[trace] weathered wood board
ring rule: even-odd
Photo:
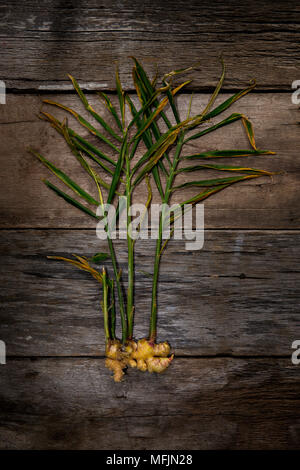
[[[71,2],[26,0],[26,2],[13,0],[1,7],[2,19],[0,26],[1,44],[1,59],[0,76],[11,89],[65,89],[69,86],[66,77],[67,73],[76,74],[88,89],[115,89],[113,78],[114,61],[118,59],[122,67],[122,78],[127,88],[132,89],[130,56],[134,55],[144,61],[154,76],[157,62],[161,74],[200,62],[192,87],[196,89],[214,86],[219,73],[218,56],[223,53],[229,70],[226,87],[239,87],[255,75],[263,89],[290,89],[292,80],[298,79],[299,66],[298,47],[300,39],[299,19],[300,11],[298,2],[276,1],[276,7],[273,2],[237,0],[212,2],[208,0],[175,0],[143,2],[136,0],[116,1],[103,1]]]
[[[272,95],[252,92],[236,103],[213,122],[217,122],[235,112],[242,112],[252,120],[256,134],[257,147],[275,151],[276,155],[229,159],[219,159],[218,163],[245,165],[283,173],[272,178],[261,178],[236,185],[216,195],[205,202],[205,228],[265,228],[269,229],[300,228],[299,179],[299,152],[300,132],[297,123],[299,116],[298,108],[291,103],[290,95],[284,93]],[[95,221],[84,216],[78,209],[70,207],[44,186],[40,179],[48,178],[63,189],[62,184],[30,154],[26,150],[29,145],[33,147],[61,168],[88,191],[96,195],[97,190],[92,180],[87,177],[63,140],[49,124],[36,119],[41,107],[41,98],[34,96],[9,95],[7,105],[0,109],[0,136],[3,146],[1,154],[2,164],[2,181],[0,226],[5,228],[42,227],[82,228],[95,226]],[[218,130],[186,145],[182,155],[193,154],[212,149],[250,148],[241,122],[236,123]],[[83,116],[88,117],[82,105],[76,96],[63,94],[51,96],[54,101],[58,101],[79,111]],[[175,192],[171,202],[176,203],[198,193],[197,188],[189,188],[183,191]],[[193,112],[199,113],[207,101],[208,97],[200,94],[193,97]],[[142,184],[136,188],[134,201],[145,203],[147,196],[146,186]],[[83,136],[93,142],[87,130],[70,117],[69,125]],[[51,105],[42,107],[62,120],[66,113]],[[190,96],[182,96],[179,102],[182,115],[186,116]],[[90,102],[99,110],[103,109],[96,96],[90,96]],[[186,176],[178,178],[178,183],[190,180],[191,176],[187,172]],[[218,104],[227,98],[229,94],[223,94],[218,99]],[[153,201],[158,202],[153,182]],[[209,175],[213,177],[209,172],[201,173],[202,179]]]
[[[159,294],[159,336],[161,340],[169,340],[178,355],[281,355],[290,356],[292,340],[300,336],[299,308],[299,232],[292,231],[206,231],[203,250],[197,251],[185,251],[184,241],[171,241],[162,261]],[[89,275],[65,263],[46,259],[47,254],[71,257],[72,253],[90,256],[99,251],[107,250],[106,242],[98,240],[93,230],[24,230],[24,231],[0,231],[1,249],[2,304],[1,313],[0,338],[6,341],[8,355],[37,356],[86,356],[103,355],[104,343],[102,316],[100,310],[100,290],[96,282]],[[147,336],[151,297],[151,280],[147,274],[153,271],[154,240],[139,240],[136,245],[136,337]],[[118,258],[126,281],[126,242],[119,240],[115,242]]]
[[[0,449],[47,449],[248,449],[298,449],[300,442],[299,386],[299,370],[290,364],[290,359],[246,359],[212,358],[176,359],[165,374],[157,376],[130,370],[123,383],[114,385],[102,359],[49,359],[9,359],[7,365],[1,369],[0,391],[1,395]]]
[[[299,199],[299,109],[291,100],[291,83],[299,78],[300,7],[297,2],[255,0],[203,1],[194,0],[110,1],[12,0],[0,6],[0,78],[7,88],[6,105],[0,105],[1,179],[0,250],[1,295],[0,340],[5,340],[7,348],[7,365],[0,365],[0,449],[296,449],[300,447],[299,368],[291,363],[292,342],[300,337],[299,306],[299,238],[300,234]],[[277,155],[221,161],[225,163],[244,164],[282,174],[234,186],[205,202],[205,244],[201,251],[185,251],[183,241],[171,241],[161,267],[159,294],[159,339],[171,341],[176,357],[168,371],[161,376],[129,371],[123,384],[115,384],[104,366],[103,324],[99,304],[99,287],[89,275],[63,263],[46,260],[47,255],[93,254],[106,248],[96,237],[94,220],[86,218],[44,187],[41,179],[47,177],[56,183],[45,168],[25,151],[29,145],[63,168],[88,191],[94,191],[93,183],[88,182],[63,141],[50,126],[37,118],[44,98],[51,98],[86,113],[72,89],[66,73],[72,73],[87,92],[89,100],[109,120],[94,91],[105,89],[115,101],[114,61],[118,59],[122,81],[126,90],[133,90],[130,55],[134,55],[143,62],[151,77],[155,75],[157,63],[159,75],[201,61],[188,76],[194,80],[178,100],[181,114],[186,117],[191,91],[194,91],[192,113],[200,113],[220,75],[219,53],[224,55],[227,71],[224,88],[216,103],[226,99],[229,93],[245,87],[254,76],[258,82],[257,88],[229,109],[222,118],[234,112],[245,113],[253,122],[258,147],[275,151]],[[136,337],[148,334],[154,241],[136,243]],[[189,143],[185,155],[213,149],[250,148],[241,122]],[[115,242],[126,284],[126,254],[124,242]],[[135,192],[135,202],[146,202],[146,187],[140,185]],[[87,131],[70,117],[69,124],[88,139]],[[62,120],[65,113],[54,108],[42,107]],[[180,199],[196,193],[189,189],[180,194]],[[173,203],[179,201],[179,194],[174,193]]]

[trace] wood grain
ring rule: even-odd
[[[299,368],[291,364],[292,342],[300,337],[299,308],[300,291],[299,274],[300,219],[299,202],[299,109],[291,101],[291,83],[299,78],[300,7],[296,2],[255,0],[203,1],[194,0],[110,1],[12,0],[0,6],[0,78],[7,86],[6,105],[0,105],[1,176],[0,253],[1,296],[0,339],[7,343],[7,365],[0,365],[0,449],[300,449]],[[217,102],[226,99],[229,91],[241,89],[255,76],[258,82],[257,89],[225,113],[242,112],[253,121],[258,147],[276,151],[276,156],[231,161],[282,173],[271,178],[235,186],[205,202],[205,244],[201,251],[185,251],[183,241],[171,241],[161,266],[159,296],[159,340],[170,340],[176,357],[166,373],[160,376],[140,373],[131,369],[122,384],[115,384],[104,366],[103,322],[100,311],[99,287],[89,275],[63,263],[46,260],[49,254],[69,256],[74,252],[88,256],[107,248],[95,237],[95,223],[68,206],[43,186],[41,179],[49,176],[47,170],[25,151],[28,146],[33,147],[66,171],[88,191],[94,190],[91,182],[87,181],[61,138],[46,124],[37,119],[43,97],[52,98],[76,109],[86,116],[65,74],[72,73],[88,93],[89,101],[109,120],[93,91],[106,89],[115,102],[114,61],[118,59],[124,88],[133,91],[130,54],[139,57],[152,77],[158,64],[159,75],[201,61],[188,76],[194,80],[178,100],[181,115],[186,116],[191,90],[195,91],[192,110],[195,114],[202,110],[220,74],[219,53],[224,55],[227,71],[223,92]],[[146,336],[148,332],[154,241],[136,243],[136,337]],[[240,122],[191,143],[184,155],[219,148],[249,148]],[[124,241],[115,243],[126,286],[126,250]],[[141,184],[135,192],[135,202],[145,202],[147,189]],[[70,118],[69,124],[86,138],[88,133]],[[53,108],[43,107],[61,119],[65,114]],[[192,190],[185,190],[180,199],[196,193]],[[179,200],[179,194],[174,193],[173,203]],[[153,200],[158,200],[154,189]]]
[[[166,374],[158,376],[130,370],[123,383],[114,384],[101,359],[27,359],[9,359],[6,366],[1,366],[0,394],[1,398],[0,425],[0,449],[12,449],[193,449],[299,449],[300,439],[299,391],[299,373],[297,367],[291,365],[290,359],[253,359],[249,360],[221,358],[207,359],[176,359]]]
[[[275,151],[277,155],[255,157],[240,159],[221,159],[224,164],[244,164],[273,171],[282,171],[281,175],[275,175],[272,179],[264,178],[234,186],[205,201],[205,228],[265,228],[269,229],[300,228],[299,191],[299,146],[300,134],[298,124],[299,112],[296,106],[291,103],[289,94],[273,94],[252,93],[236,103],[228,110],[216,122],[234,112],[242,112],[251,118],[256,132],[257,147]],[[0,227],[8,228],[39,227],[83,228],[96,226],[94,220],[84,215],[78,210],[69,206],[43,185],[41,179],[47,177],[60,187],[60,182],[54,177],[31,155],[26,152],[26,148],[30,145],[63,169],[85,188],[96,195],[94,182],[88,179],[79,164],[73,157],[62,138],[48,124],[37,119],[42,100],[36,96],[8,95],[8,104],[1,109],[0,134],[3,144],[1,153],[2,179]],[[237,122],[229,127],[218,130],[188,144],[185,149],[183,155],[191,154],[211,149],[250,148],[241,122]],[[86,116],[82,106],[75,95],[53,95],[51,98],[76,109]],[[197,188],[174,192],[173,202],[178,202],[198,193]],[[197,94],[193,100],[193,113],[198,113],[207,101],[207,95]],[[145,202],[147,197],[147,188],[142,184],[137,187],[134,198],[135,202]],[[185,95],[179,99],[179,106],[182,116],[186,115],[189,97]],[[70,118],[70,125],[89,140],[88,132]],[[45,106],[44,109],[63,120],[65,113],[53,107]],[[98,111],[103,109],[94,95],[89,99]],[[191,175],[178,179],[178,183],[190,180]],[[218,98],[218,104],[230,95],[224,94]],[[159,202],[154,188],[153,202]],[[199,177],[212,176],[209,172],[203,173]],[[104,111],[104,118],[108,117]]]
[[[220,1],[176,0],[144,2],[133,0],[107,2],[95,0],[83,2],[39,1],[35,0],[25,1],[13,0],[2,6],[2,20],[0,25],[1,51],[0,77],[11,89],[67,89],[67,73],[75,74],[90,89],[115,89],[113,78],[114,61],[118,59],[122,68],[122,78],[126,88],[132,89],[130,56],[134,55],[143,60],[150,73],[155,74],[156,62],[160,64],[158,71],[162,74],[200,61],[199,72],[194,74],[195,78],[191,88],[197,90],[215,85],[219,72],[218,57],[223,52],[228,68],[227,87],[238,87],[255,76],[263,89],[290,89],[292,81],[298,78],[299,62],[297,53],[300,36],[299,23],[299,6],[296,2],[276,1],[276,9],[273,3],[262,0],[247,1],[243,0]]]
[[[169,340],[177,355],[214,355],[218,354],[256,356],[290,355],[292,342],[300,336],[299,309],[299,257],[300,233],[278,231],[206,231],[204,247],[201,251],[186,251],[182,241],[171,241],[162,262],[159,291],[159,340]],[[0,269],[2,280],[0,338],[7,342],[7,355],[36,356],[102,356],[104,349],[103,323],[100,308],[100,290],[96,282],[85,273],[62,262],[47,260],[46,256],[50,254],[69,257],[73,253],[90,256],[99,251],[106,251],[106,242],[98,240],[94,232],[89,230],[24,230],[24,231],[0,231],[2,264]],[[151,273],[153,269],[154,241],[137,241],[136,248],[136,291],[135,336],[140,337],[148,335],[148,329],[151,295]],[[126,242],[117,240],[115,245],[125,282],[127,269]]]

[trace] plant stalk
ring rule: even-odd
[[[121,284],[120,283],[118,270],[116,258],[114,249],[112,241],[108,232],[108,244],[110,252],[115,279],[116,283],[119,302],[120,314],[121,318],[122,334],[122,342],[125,343],[127,338],[127,324],[125,310],[124,305],[124,301]]]
[[[133,328],[134,306],[134,241],[132,238],[131,230],[130,229],[131,217],[129,213],[131,202],[131,194],[132,190],[131,186],[130,165],[130,158],[127,152],[126,157],[126,209],[127,217],[126,221],[127,227],[127,234],[128,256],[128,279],[127,302],[127,316],[128,326],[127,337],[130,341],[133,336]]]
[[[108,288],[107,277],[105,268],[104,267],[102,273],[103,293],[103,300],[102,304],[104,320],[104,326],[106,341],[107,344],[110,339],[109,316],[108,315]]]
[[[150,323],[149,340],[154,343],[156,339],[157,329],[157,302],[159,270],[160,266],[163,229],[165,214],[165,209],[164,206],[160,214],[159,223],[158,240],[157,238],[156,247],[154,265],[153,279],[152,286],[152,293],[151,312]],[[176,149],[169,175],[167,179],[165,193],[163,200],[163,204],[168,204],[170,198],[172,185],[179,160],[183,144],[184,135],[183,133],[179,136]]]

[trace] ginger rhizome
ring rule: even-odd
[[[134,340],[130,340],[123,346],[121,342],[117,340],[109,341],[106,346],[106,359],[105,363],[107,368],[113,371],[114,380],[117,382],[121,381],[124,374],[124,371],[127,367],[136,368],[141,371],[146,372],[146,371],[160,373],[164,372],[169,366],[173,359],[174,355],[170,355],[170,345],[166,342],[155,344],[145,338],[135,342]]]

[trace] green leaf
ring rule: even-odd
[[[31,149],[28,150],[41,161],[47,168],[67,186],[71,189],[78,195],[88,202],[88,203],[93,204],[98,206],[99,202],[97,201],[89,194],[60,169],[56,167],[49,161],[44,157],[37,152]]]
[[[55,102],[51,100],[46,99],[42,102],[61,108],[73,115],[80,124],[84,127],[88,129],[90,133],[96,136],[102,141],[106,143],[108,145],[115,151],[119,152],[119,149],[108,139],[102,134],[79,114],[70,108],[59,103]]]
[[[196,195],[181,203],[180,204],[181,207],[186,204],[195,204],[201,201],[202,200],[206,199],[212,195],[224,189],[229,186],[230,186],[230,182],[229,184],[226,184],[218,186],[213,188],[209,188],[209,189]]]
[[[119,73],[118,66],[116,63],[116,70],[115,75],[117,92],[119,101],[121,115],[122,125],[123,130],[125,126],[125,106],[124,91],[123,91],[119,76]]]
[[[133,139],[140,137],[140,136],[153,122],[161,112],[168,103],[169,101],[168,97],[167,97],[162,100],[162,101],[158,103],[155,109],[150,115],[141,128],[134,137]],[[190,83],[190,81],[188,81],[183,83],[170,92],[174,97],[176,93],[183,87],[188,83]]]
[[[99,165],[102,169],[108,173],[108,174],[113,175],[113,170],[112,170],[104,164],[102,162],[99,158],[96,157],[94,153],[90,151],[88,147],[84,145],[78,140],[76,138],[72,139],[72,140],[74,144],[77,148],[78,150],[82,151],[90,158]]]
[[[69,131],[71,136],[74,136],[76,140],[82,144],[85,148],[92,152],[96,155],[109,163],[115,167],[116,166],[116,162],[109,157],[96,147],[89,142],[84,139],[79,135],[74,132],[68,127],[68,131]]]
[[[63,198],[65,201],[79,209],[86,214],[98,220],[100,220],[100,218],[92,211],[88,208],[84,206],[80,203],[62,191],[50,182],[47,180],[43,180],[44,183],[59,196]]]
[[[122,125],[116,110],[114,106],[112,104],[108,96],[103,92],[98,92],[99,97],[103,99],[104,102],[106,107],[110,112],[114,118],[120,130],[123,132],[123,130]]]
[[[144,83],[141,79],[135,66],[133,70],[133,77],[136,89],[139,96],[140,100],[143,105],[140,111],[137,113],[132,102],[130,104],[130,108],[134,118],[132,122],[136,121],[136,124],[140,133],[139,137],[134,137],[136,143],[137,145],[142,137],[145,144],[148,149],[153,145],[152,135],[148,130],[148,126],[144,127],[145,123],[143,116],[139,120],[139,116],[142,111],[148,118],[151,114],[150,104],[158,105],[158,101],[155,97],[162,92],[169,88],[169,85],[155,91],[149,81],[146,75],[143,71],[141,72],[145,78]],[[161,198],[163,198],[164,194],[158,168],[154,165],[153,168],[152,173]],[[161,134],[156,122],[153,119],[150,125],[153,135],[156,140],[160,139]],[[158,163],[158,165],[164,174],[168,177],[168,173],[161,158]],[[166,153],[162,156],[171,164],[168,155]],[[162,112],[160,114],[162,117]]]
[[[73,154],[79,162],[83,168],[94,181],[96,179],[99,184],[105,188],[108,189],[109,187],[108,183],[105,182],[90,166],[83,156],[78,150],[71,137],[70,136],[67,126],[64,123],[62,126],[62,131],[66,141],[68,144]]]
[[[189,204],[195,205],[196,204],[203,200],[204,200],[231,185],[233,183],[229,183],[227,184],[221,185],[211,188],[199,193],[196,195],[179,204],[180,207],[178,211],[174,211],[171,217],[166,217],[165,221],[164,219],[164,224],[169,223],[173,223],[176,219],[178,216],[178,212],[181,214],[181,209],[184,205]]]
[[[134,167],[132,171],[132,175],[136,173],[137,170],[146,162],[147,162],[152,155],[161,148],[170,137],[171,136],[175,134],[177,136],[179,132],[179,127],[175,126],[163,134],[161,136],[147,151],[139,160]]]
[[[208,111],[211,107],[215,101],[219,93],[224,81],[225,75],[225,65],[223,60],[221,56],[220,59],[222,66],[222,71],[221,76],[218,83],[205,108],[203,112],[199,115],[192,118],[192,127],[203,122],[203,118],[207,115]]]
[[[201,153],[182,157],[182,159],[190,160],[193,159],[199,159],[222,158],[232,158],[245,157],[255,155],[273,155],[275,152],[264,150],[241,149],[239,150],[221,150],[209,151]]]
[[[252,147],[256,150],[256,146],[254,134],[253,128],[251,123],[244,115],[242,118],[242,122],[246,131],[249,141]]]
[[[145,144],[148,149],[151,148],[152,144],[152,139],[149,131],[145,131],[138,139],[136,139],[132,150],[130,155],[130,159],[132,159],[135,154],[136,149],[141,139],[143,139],[143,140]],[[153,169],[152,173],[158,190],[162,199],[163,199],[164,195],[158,168],[155,166]],[[127,94],[126,98],[133,116],[134,118],[137,114],[137,111],[132,101],[128,95]],[[141,119],[137,118],[136,123],[138,128],[141,128],[142,124],[142,117]],[[165,169],[163,165],[163,167],[164,171]]]
[[[234,113],[229,116],[229,117],[214,125],[204,130],[190,136],[186,139],[185,139],[184,143],[187,143],[188,141],[196,139],[213,131],[217,129],[232,123],[240,119],[242,119],[243,115],[238,113]]]
[[[106,259],[110,258],[110,255],[106,253],[98,252],[100,253],[97,253],[90,258],[89,257],[89,261],[96,263],[99,263],[106,260]]]
[[[86,109],[102,126],[110,135],[120,142],[122,141],[122,138],[118,135],[115,132],[106,122],[93,108],[89,103],[85,96],[76,80],[73,76],[69,75],[68,76],[72,82],[73,86],[78,94],[82,102]]]
[[[99,149],[91,144],[78,134],[72,129],[68,126],[66,126],[68,133],[71,137],[75,137],[76,141],[73,139],[74,144],[77,145],[77,141],[78,141],[89,150],[95,154],[99,157],[115,166],[116,166],[115,161],[105,154]],[[51,123],[52,127],[54,127],[60,134],[64,136],[63,125],[62,123],[50,114],[45,112],[41,112],[41,117],[42,119],[46,118],[47,121]]]
[[[117,164],[114,173],[109,191],[108,197],[107,200],[107,204],[111,204],[113,199],[116,192],[116,190],[120,181],[120,176],[122,171],[125,158],[125,156],[128,150],[128,146],[127,135],[128,131],[126,131],[123,142],[121,148]]]
[[[148,94],[148,97],[152,95],[154,90],[154,89],[144,69],[138,60],[134,57],[132,57],[133,60],[135,64],[135,68],[137,76],[142,84],[146,92],[146,97]],[[169,120],[165,114],[166,113],[162,112],[161,115],[164,121],[168,128],[171,128],[172,126]],[[153,103],[156,107],[158,103],[159,102],[154,100],[155,101]]]
[[[141,270],[137,270],[137,272],[147,277],[152,279],[153,278],[153,274],[147,271]]]
[[[169,136],[152,155],[148,162],[136,178],[132,186],[136,186],[144,177],[146,175],[150,173],[152,169],[157,163],[162,156],[169,148],[175,141],[177,138],[177,134],[170,134]]]
[[[185,73],[194,69],[198,63],[197,63],[192,66],[172,71],[164,76],[162,80],[164,84],[167,84],[167,78],[171,78],[171,81],[174,76],[175,76],[179,74]],[[172,94],[168,89],[166,93],[172,110],[172,111],[177,124],[181,123],[179,113],[174,100]]]
[[[220,178],[204,180],[187,182],[173,188],[173,191],[184,188],[191,187],[201,187],[201,186],[205,187],[209,187],[227,184],[228,183],[233,183],[245,180],[247,179],[256,178],[263,176],[265,176],[261,174],[251,174],[253,175],[236,176],[232,177]]]
[[[246,88],[240,91],[233,95],[222,103],[209,113],[205,114],[204,120],[208,120],[218,115],[230,107],[234,102],[238,100],[246,94],[250,92],[256,85],[256,83],[254,79],[251,84]]]
[[[269,172],[264,170],[256,169],[248,167],[234,166],[223,165],[209,164],[201,164],[203,165],[198,165],[187,167],[182,168],[178,170],[177,170],[176,174],[182,173],[185,172],[192,172],[202,170],[212,170],[223,171],[236,172],[257,173],[267,175],[271,175],[273,174]]]

